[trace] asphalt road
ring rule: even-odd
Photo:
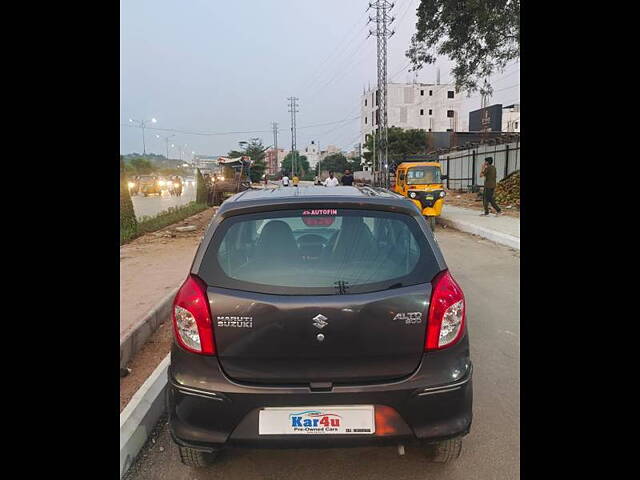
[[[467,300],[472,359],[474,363],[474,419],[470,434],[465,438],[461,457],[454,463],[446,466],[429,463],[418,447],[407,447],[405,456],[399,456],[396,447],[313,450],[258,450],[230,449],[221,454],[216,465],[203,470],[195,470],[181,464],[177,449],[171,440],[165,424],[160,426],[154,443],[149,442],[128,476],[130,480],[202,480],[206,479],[247,480],[305,479],[328,480],[349,478],[373,480],[384,479],[454,479],[511,480],[519,478],[520,352],[519,289],[519,254],[509,249],[463,233],[438,227],[437,237],[450,269],[463,288]]]
[[[131,196],[136,216],[139,220],[143,216],[154,216],[171,207],[183,205],[195,200],[196,194],[195,184],[191,185],[187,185],[183,188],[183,192],[181,196],[171,196],[167,190],[163,191],[161,196],[155,195],[150,195],[146,197],[140,194]]]

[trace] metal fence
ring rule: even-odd
[[[445,180],[447,189],[474,191],[483,185],[484,179],[479,176],[485,158],[492,157],[497,171],[497,182],[509,174],[520,169],[521,164],[519,140],[514,143],[490,145],[480,145],[471,149],[454,151],[438,156],[441,164],[443,173],[449,177]]]

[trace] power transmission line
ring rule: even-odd
[[[289,112],[291,112],[291,136],[292,172],[292,177],[295,176],[297,159],[296,144],[296,113],[299,113],[297,102],[299,98],[294,96],[295,97],[288,97],[289,103]]]
[[[346,36],[338,43],[336,47],[321,63],[319,68],[315,70],[310,82],[306,82],[303,90],[308,90],[322,77],[322,73],[325,72],[324,66],[332,56],[335,56],[335,61],[344,54],[349,51],[349,48],[339,48],[345,43],[352,45],[354,40],[367,28],[367,22],[359,29],[350,29]],[[344,41],[350,34],[352,34],[352,37],[349,42],[344,42]],[[333,55],[338,52],[337,56]],[[355,36],[353,35],[355,31]]]
[[[405,9],[400,17],[399,17],[397,22],[396,23],[396,28],[400,26],[411,6],[414,4],[415,0],[410,0],[407,5],[406,9]]]
[[[362,57],[360,62],[353,64],[349,64],[353,57],[357,55],[367,44],[367,40],[365,37],[362,41],[351,55],[351,56],[345,58],[346,62],[341,63],[338,68],[334,75],[330,77],[323,83],[316,87],[314,91],[308,96],[311,98],[317,98],[317,94],[321,92],[325,88],[331,84],[336,79],[342,76],[343,77],[349,73],[354,71],[354,67],[367,57],[365,56]]]
[[[273,129],[274,141],[275,159],[276,167],[276,173],[278,170],[278,148],[277,144],[278,128],[278,123],[273,121],[272,125]]]
[[[260,130],[240,131],[218,132],[201,132],[167,128],[158,128],[145,126],[146,130],[150,130],[172,132],[190,135],[207,136],[219,136],[239,134],[266,133],[271,133],[273,130]],[[306,129],[315,128],[332,125],[343,122],[344,119],[296,127],[299,129]],[[121,122],[120,126],[132,128],[141,128],[138,126],[122,123]]]
[[[377,111],[378,120],[377,124],[378,148],[378,172],[381,177],[376,183],[380,186],[387,188],[389,184],[388,171],[388,140],[387,93],[387,39],[393,35],[394,31],[389,29],[389,25],[395,20],[390,15],[390,11],[393,7],[393,3],[391,3],[387,0],[377,0],[374,2],[370,2],[367,10],[373,7],[376,11],[376,31],[370,30],[370,36],[375,35],[377,39],[377,74],[378,79],[376,96],[378,108]],[[369,21],[374,21],[370,16]]]

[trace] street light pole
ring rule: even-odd
[[[183,149],[189,145],[187,144],[183,144],[185,145],[180,145],[180,160],[182,163],[183,159]]]
[[[166,157],[168,161],[169,159],[169,139],[176,135],[174,134],[168,136],[162,137],[160,135],[156,135],[157,138],[162,138],[165,140],[166,148]]]
[[[146,122],[149,121],[156,124],[157,120],[153,118],[149,120],[138,120],[130,118],[129,119],[129,123],[134,123],[140,126],[142,131],[143,151],[143,155],[146,155],[145,134],[145,130]]]

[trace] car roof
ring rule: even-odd
[[[262,189],[250,189],[232,196],[223,202],[219,210],[219,214],[225,214],[240,209],[244,210],[256,208],[262,210],[272,207],[312,204],[317,205],[348,206],[352,208],[376,205],[385,209],[402,209],[412,212],[417,209],[414,204],[405,197],[385,189],[373,187],[340,186],[330,187],[311,185],[307,185],[296,187],[281,187]]]

